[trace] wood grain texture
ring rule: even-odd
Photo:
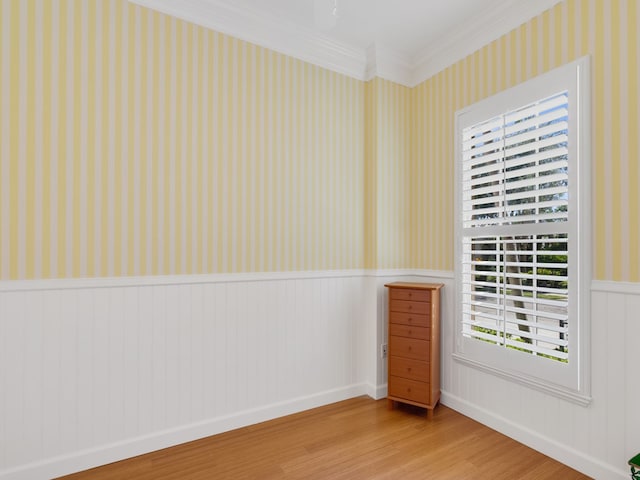
[[[398,401],[428,409],[427,414],[430,419],[440,397],[440,356],[439,352],[440,340],[440,291],[444,284],[393,282],[385,285],[388,290],[388,347],[389,355],[387,380],[389,405],[391,409]],[[423,368],[415,369],[396,364],[397,361],[403,359],[423,362]],[[421,321],[422,328],[417,328],[413,318],[414,314],[429,320],[426,325]],[[427,373],[421,377],[416,376],[421,369]]]
[[[188,480],[209,479],[387,479],[482,479],[579,480],[587,477],[519,443],[443,406],[436,410],[432,421],[426,421],[421,409],[404,405],[394,410],[387,410],[385,401],[375,401],[365,397],[360,397],[170,448],[61,478],[65,480],[139,479]]]

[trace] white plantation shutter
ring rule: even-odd
[[[532,223],[567,220],[568,199],[567,147],[568,135],[568,100],[567,91],[468,128],[463,131],[463,184],[463,228],[485,225],[503,225],[517,223]]]
[[[568,361],[568,313],[567,234],[510,237],[465,237],[463,241],[463,321],[465,335],[476,339],[511,347],[557,360]],[[554,256],[554,262],[549,262],[546,257]]]
[[[585,384],[581,360],[584,356],[585,323],[588,317],[579,294],[585,283],[580,277],[584,245],[579,232],[588,232],[579,214],[580,203],[584,201],[586,186],[579,187],[578,183],[588,177],[588,160],[579,163],[580,124],[578,112],[587,96],[578,89],[579,63],[569,65],[556,79],[552,73],[532,81],[531,89],[524,84],[511,90],[523,91],[522,102],[518,105],[514,91],[484,101],[458,114],[457,214],[458,262],[457,267],[459,335],[456,347],[456,357],[477,366],[486,364],[488,369],[535,379],[530,382],[537,386],[548,381],[558,391],[584,392]]]
[[[564,91],[463,130],[462,203],[464,235],[463,242],[463,322],[465,334],[472,338],[518,349],[557,360],[568,361],[567,232],[569,184],[568,165],[568,93]],[[485,237],[485,233],[496,233],[492,227],[513,225],[526,224],[531,234]],[[560,222],[551,228],[549,222]]]

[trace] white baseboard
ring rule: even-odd
[[[627,471],[618,469],[611,465],[606,464],[572,448],[499,416],[494,413],[479,407],[455,395],[442,391],[441,398],[442,404],[459,412],[550,457],[581,472],[598,480],[626,480],[630,477]]]
[[[80,471],[195,440],[299,412],[363,395],[369,393],[369,386],[364,384],[355,384],[344,387],[286,401],[213,419],[107,445],[74,453],[70,455],[51,458],[40,462],[24,465],[17,468],[0,472],[0,480],[27,480],[48,479]]]
[[[378,385],[366,384],[366,394],[375,400],[379,400],[387,396],[387,384],[382,385]]]

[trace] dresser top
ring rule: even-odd
[[[444,284],[436,283],[428,283],[406,282],[392,282],[394,283],[385,284],[385,287],[393,288],[412,289],[434,290],[438,290],[444,286]]]

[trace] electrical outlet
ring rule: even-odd
[[[386,358],[387,356],[387,344],[381,344],[380,351],[381,358]]]

